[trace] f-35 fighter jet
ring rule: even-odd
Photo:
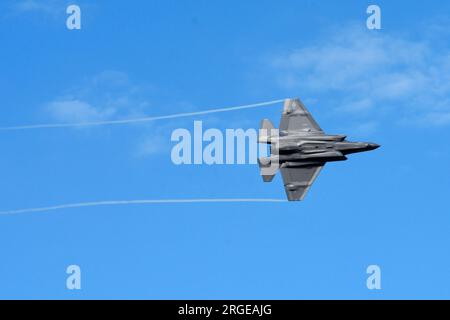
[[[376,149],[380,146],[374,143],[347,141],[345,135],[326,135],[299,99],[287,99],[285,103],[279,129],[275,129],[271,122],[266,119],[262,120],[258,142],[270,144],[270,157],[258,158],[262,177],[265,182],[271,182],[279,168],[283,178],[286,193],[289,201],[296,201],[303,200],[307,192],[326,162],[347,160],[347,154],[369,151]]]

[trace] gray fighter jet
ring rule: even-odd
[[[285,103],[279,129],[275,129],[272,123],[266,119],[262,120],[258,142],[270,144],[270,156],[258,158],[262,177],[265,182],[271,182],[279,168],[283,178],[286,193],[289,201],[296,201],[303,200],[307,192],[326,162],[347,160],[347,154],[369,151],[376,149],[380,146],[374,143],[347,141],[345,135],[326,135],[299,99],[287,99]]]

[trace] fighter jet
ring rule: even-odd
[[[323,131],[299,99],[289,99],[285,101],[279,129],[275,129],[269,119],[262,119],[258,142],[270,144],[270,156],[258,158],[258,160],[264,182],[271,182],[279,168],[283,178],[285,190],[289,201],[302,201],[321,170],[327,162],[348,160],[345,155],[373,150],[378,148],[379,144],[364,142],[348,142],[345,135],[329,135]]]

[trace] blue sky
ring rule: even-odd
[[[448,30],[450,4],[434,1],[376,1],[382,11],[382,31],[365,29],[367,1],[347,1],[338,5],[333,1],[170,1],[99,1],[19,0],[0,3],[0,49],[1,127],[32,124],[108,120],[195,111],[299,96],[327,132],[348,134],[350,140],[373,141],[383,145],[377,151],[352,156],[347,162],[327,164],[303,203],[256,204],[175,204],[81,208],[44,213],[0,216],[0,298],[251,298],[282,299],[317,298],[450,298],[450,275],[448,194],[450,187],[448,140],[450,124],[450,34]],[[263,184],[256,165],[176,166],[170,161],[171,133],[176,127],[192,128],[194,120],[203,120],[205,128],[257,128],[262,117],[278,122],[282,105],[207,116],[142,124],[71,129],[0,131],[1,150],[0,211],[90,201],[140,199],[195,198],[285,198],[280,176],[270,184]],[[77,3],[82,9],[82,30],[67,31],[65,8],[70,3]],[[82,269],[82,291],[66,290],[66,266],[77,263]],[[366,268],[373,263],[382,269],[382,291],[371,291],[366,288]]]

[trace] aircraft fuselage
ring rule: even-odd
[[[346,136],[342,135],[286,135],[271,140],[271,157],[277,157],[279,164],[286,163],[286,166],[293,166],[310,165],[313,163],[323,163],[333,161],[342,161],[348,159],[345,155],[373,150],[379,147],[377,144],[365,142],[353,142],[345,140]]]

